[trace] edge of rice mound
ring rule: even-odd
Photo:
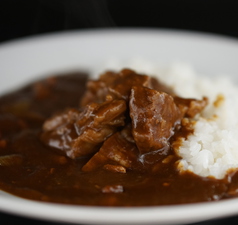
[[[176,94],[182,97],[189,98],[196,98],[200,99],[204,96],[208,97],[209,103],[201,114],[191,121],[194,127],[194,133],[185,140],[181,140],[182,144],[175,152],[182,158],[178,163],[178,169],[182,172],[188,170],[198,175],[206,177],[211,176],[220,179],[224,178],[229,171],[238,169],[238,96],[238,87],[230,80],[224,76],[218,76],[214,78],[209,77],[196,73],[190,65],[183,63],[175,63],[169,66],[163,67],[156,63],[152,63],[142,59],[134,59],[126,62],[119,62],[116,60],[112,60],[107,63],[103,69],[121,69],[121,67],[128,67],[140,73],[144,73],[155,76],[167,85],[173,88]]]

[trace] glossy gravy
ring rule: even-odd
[[[60,151],[52,148],[46,145],[39,139],[42,132],[42,126],[45,120],[54,114],[68,107],[78,107],[80,99],[86,90],[87,74],[80,72],[63,75],[53,76],[42,81],[35,82],[17,91],[13,92],[1,97],[0,102],[0,188],[5,191],[24,198],[48,202],[53,202],[71,204],[105,206],[142,206],[165,205],[201,202],[206,201],[212,201],[237,196],[238,178],[238,174],[231,174],[222,180],[210,178],[203,178],[188,172],[180,174],[175,165],[178,158],[172,148],[166,157],[160,157],[160,163],[154,168],[153,172],[145,170],[129,170],[125,173],[118,173],[101,167],[96,170],[88,172],[82,171],[82,168],[89,159],[87,156],[74,159],[68,157]],[[180,135],[186,135],[186,131],[180,131]]]

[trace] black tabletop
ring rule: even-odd
[[[45,33],[64,30],[96,28],[135,27],[159,28],[178,29],[194,31],[199,31],[238,38],[238,31],[237,27],[238,15],[238,1],[234,0],[219,1],[215,0],[208,0],[204,1],[198,0],[136,0],[81,0],[17,0],[1,0],[0,5],[0,43],[19,38]],[[0,224],[7,224],[9,225],[18,224],[30,225],[28,224],[41,225],[55,225],[59,223],[42,220],[23,217],[0,212]],[[238,224],[238,216],[231,217],[197,223],[195,225],[215,225],[226,224],[233,225]]]
[[[135,0],[85,0],[33,0],[0,0],[0,42],[41,33],[45,33],[64,30],[81,29],[127,27],[141,27],[179,29],[205,32],[231,36],[238,38],[238,31],[237,27],[238,15],[238,1],[234,0],[219,1],[215,0],[208,0],[204,1],[198,0]]]
[[[47,221],[43,219],[35,219],[18,216],[4,213],[0,213],[0,218],[1,224],[14,225],[57,225],[71,225],[67,223],[56,222],[52,221]],[[233,225],[237,225],[238,223],[238,216],[234,216],[230,217],[224,218],[219,219],[204,221],[196,223],[190,224],[183,224],[186,225],[222,225],[226,224]],[[82,224],[77,224],[80,225],[84,225]]]

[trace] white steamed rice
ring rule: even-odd
[[[189,170],[198,175],[206,177],[211,176],[220,179],[224,178],[229,169],[234,168],[238,168],[238,88],[229,79],[224,76],[212,78],[201,74],[197,74],[191,66],[183,63],[176,63],[167,67],[162,67],[155,63],[151,63],[140,59],[125,62],[110,61],[100,70],[111,69],[119,70],[126,67],[133,69],[138,72],[158,77],[164,83],[173,88],[176,94],[185,98],[196,98],[200,99],[204,96],[208,97],[209,101],[209,105],[205,109],[200,116],[196,118],[196,122],[194,126],[194,134],[189,136],[187,140],[183,140],[181,146],[177,151],[178,155],[182,157],[177,167],[182,171]],[[225,99],[215,106],[214,103],[218,98]]]

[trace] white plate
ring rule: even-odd
[[[200,72],[213,75],[218,74],[233,74],[234,80],[238,74],[238,67],[237,63],[238,55],[238,44],[237,40],[228,38],[202,34],[175,31],[157,30],[128,30],[96,30],[76,32],[60,33],[49,35],[45,35],[6,43],[0,46],[0,92],[4,93],[14,88],[40,76],[64,70],[81,68],[93,71],[101,66],[107,60],[111,58],[116,58],[119,60],[126,60],[135,57],[142,57],[153,62],[158,61],[162,64],[169,63],[178,60],[190,63]],[[0,192],[0,210],[11,213],[37,218],[56,221],[90,224],[178,224],[202,221],[203,220],[238,214],[238,199],[225,200],[217,202],[174,206],[130,208],[110,208],[92,207],[72,206],[57,204],[42,203],[23,199],[10,195],[4,192]]]

